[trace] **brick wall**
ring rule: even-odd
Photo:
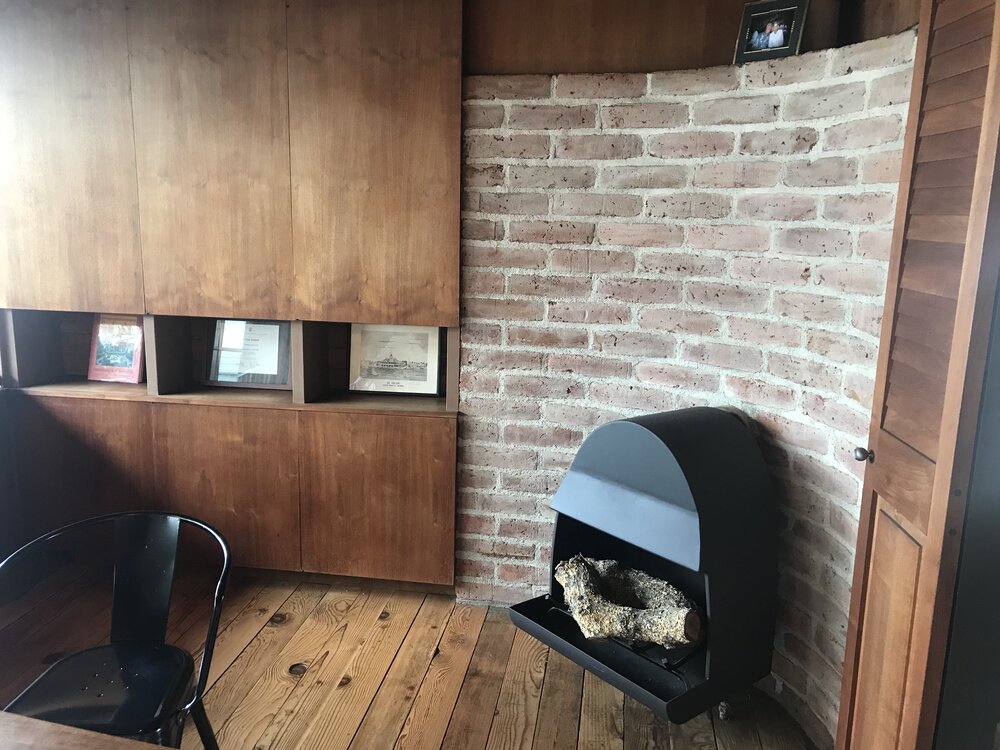
[[[459,596],[508,603],[547,589],[552,516],[547,503],[580,442],[594,426],[617,417],[703,404],[737,406],[756,418],[765,431],[765,451],[782,493],[781,610],[772,688],[821,746],[829,745],[836,720],[862,471],[849,452],[867,433],[914,38],[910,32],[846,48],[749,66],[644,75],[576,75],[467,78],[465,83]]]

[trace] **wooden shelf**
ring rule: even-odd
[[[139,401],[154,403],[166,403],[310,411],[418,416],[456,416],[457,412],[448,409],[444,398],[378,394],[341,394],[324,401],[301,404],[292,403],[290,391],[263,389],[231,388],[202,386],[183,393],[163,395],[149,395],[145,384],[131,384],[79,381],[26,387],[18,390],[29,395],[47,397]]]

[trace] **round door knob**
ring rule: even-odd
[[[873,462],[875,457],[874,452],[864,447],[856,447],[853,452],[854,460]]]

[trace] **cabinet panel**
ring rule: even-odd
[[[456,419],[329,413],[301,413],[299,445],[301,463],[303,566],[306,571],[439,584],[453,584],[454,572]]]
[[[153,462],[156,485],[166,509],[195,516],[218,528],[226,537],[232,548],[236,566],[300,570],[298,483],[298,465],[296,453],[296,414],[289,411],[168,404],[152,404],[154,458]]]
[[[21,496],[26,538],[31,538],[61,525],[105,513],[154,507],[158,502],[153,491],[149,404],[129,401],[51,398],[29,396],[10,392],[13,401],[15,446],[18,484]]]
[[[179,0],[167,3],[156,0],[138,0],[130,5],[129,25],[146,303],[150,313],[198,316],[289,318],[292,278],[285,8],[282,0]]]
[[[291,0],[288,11],[289,85],[295,269],[295,317],[300,319],[456,326],[458,318],[458,261],[460,140],[461,18],[460,0]]]
[[[0,307],[141,313],[143,306],[134,152],[124,0],[101,0],[86,3],[0,0],[0,139],[4,153],[0,161]]]

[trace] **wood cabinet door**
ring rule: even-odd
[[[838,745],[858,750],[931,747],[969,474],[1000,254],[996,223],[990,209],[1000,117],[996,5],[992,0],[927,0],[923,6],[880,349],[870,439],[875,458],[866,472],[850,618]]]
[[[34,2],[30,0],[0,0],[0,242],[0,308],[44,309],[142,313],[143,295],[124,0],[95,0],[91,2]]]
[[[158,504],[153,488],[149,403],[133,401],[29,396],[15,391],[11,393],[13,447],[23,523],[22,539],[29,539],[68,523],[111,512],[145,509]]]
[[[285,410],[170,404],[152,404],[153,463],[156,488],[163,509],[194,516],[221,530],[232,548],[234,564],[247,567],[300,570],[298,467],[296,452],[296,412]]]
[[[134,0],[129,7],[129,36],[147,312],[160,314],[289,319],[292,279],[285,5],[284,0]]]
[[[299,446],[301,465],[301,488],[303,568],[308,571],[342,575],[449,585],[454,582],[454,557],[456,470],[456,421],[454,417],[415,417],[333,413],[301,412]]]
[[[461,0],[290,0],[288,10],[289,83],[296,319],[448,326],[458,325],[461,41]]]

